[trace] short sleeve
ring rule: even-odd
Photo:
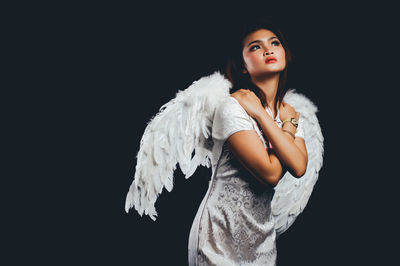
[[[221,101],[221,103],[217,108],[214,116],[212,130],[212,137],[216,139],[224,141],[230,137],[233,134],[239,131],[246,130],[254,130],[253,124],[251,118],[235,98],[230,96],[225,99]]]
[[[300,116],[298,125],[295,135],[297,137],[303,138],[304,140],[304,126],[303,128],[304,121],[303,123],[303,118]]]

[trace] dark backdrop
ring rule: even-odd
[[[177,169],[175,176],[175,185],[171,194],[164,190],[157,202],[158,219],[155,223],[148,217],[141,217],[133,210],[127,215],[124,210],[125,197],[133,178],[139,143],[147,123],[162,105],[174,97],[177,91],[185,89],[195,80],[216,70],[223,61],[227,43],[225,38],[234,28],[235,23],[262,14],[272,15],[278,19],[296,59],[290,68],[288,86],[309,97],[319,108],[318,116],[325,140],[324,165],[307,207],[292,226],[277,242],[279,265],[364,265],[368,262],[385,261],[386,256],[377,251],[382,245],[383,227],[378,226],[378,208],[375,178],[380,172],[371,167],[374,157],[369,155],[373,146],[376,155],[378,147],[359,127],[367,122],[364,106],[372,102],[371,93],[377,84],[365,70],[369,62],[365,56],[370,53],[371,34],[381,29],[369,22],[370,14],[380,12],[372,6],[362,10],[355,6],[343,6],[336,3],[313,6],[246,2],[241,5],[179,5],[151,3],[147,5],[91,4],[25,6],[17,8],[18,17],[27,17],[23,22],[15,18],[9,20],[21,30],[17,34],[23,40],[16,43],[19,67],[28,71],[22,78],[29,84],[27,92],[19,99],[25,109],[18,110],[27,122],[28,137],[21,132],[20,142],[24,148],[24,175],[27,179],[17,195],[19,208],[13,208],[13,214],[23,217],[11,223],[8,254],[15,260],[39,261],[51,265],[186,265],[188,236],[193,219],[208,185],[210,169],[200,169],[187,181]],[[379,113],[369,112],[368,118],[379,119]]]

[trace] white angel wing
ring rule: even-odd
[[[186,178],[190,177],[200,164],[210,168],[212,143],[211,132],[213,116],[218,103],[223,97],[229,96],[229,91],[231,84],[222,74],[217,71],[211,75],[203,77],[196,81],[184,91],[178,91],[176,97],[161,107],[159,112],[149,122],[141,139],[134,179],[127,194],[125,206],[125,210],[128,214],[130,208],[134,207],[142,217],[143,212],[154,220],[157,215],[154,205],[158,196],[162,191],[164,186],[170,192],[173,187],[173,175],[177,162]]]
[[[305,96],[295,92],[295,90],[289,90],[283,100],[293,106],[300,115],[300,121],[303,125],[306,146],[308,153],[308,163],[306,173],[300,178],[295,178],[288,172],[284,175],[275,187],[275,193],[272,200],[272,210],[275,221],[276,232],[278,236],[287,230],[294,222],[297,217],[304,209],[309,199],[323,163],[323,137],[319,123],[316,115],[317,107]]]

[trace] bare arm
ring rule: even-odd
[[[275,186],[279,181],[283,174],[283,169],[278,157],[274,153],[268,154],[268,153],[256,132],[253,130],[245,130],[232,134],[227,141],[232,152],[235,156],[250,173],[263,183],[269,183]]]
[[[308,161],[306,147],[303,138],[295,138],[295,139],[276,125],[276,124],[261,104],[259,99],[252,91],[241,89],[231,95],[232,97],[236,98],[249,115],[256,119],[268,139],[272,144],[277,155],[282,162],[294,176],[301,177],[306,171]],[[296,131],[287,127],[289,123],[285,123],[284,129],[295,132]]]
[[[282,161],[289,169],[292,174],[297,177],[301,177],[305,172],[307,167],[308,159],[305,143],[303,138],[294,138],[288,134],[283,131],[279,128],[268,114],[265,109],[263,109],[264,113],[261,113],[255,118],[258,122],[269,141],[271,142],[277,155]],[[284,129],[288,130],[294,133],[296,129],[289,123],[285,123]],[[295,129],[294,130],[289,128],[292,127]]]

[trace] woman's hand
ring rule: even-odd
[[[300,115],[292,106],[287,103],[283,102],[282,103],[279,108],[279,116],[282,122],[283,120],[290,118],[295,118],[298,120]]]
[[[259,115],[262,115],[265,110],[261,103],[260,99],[255,95],[255,93],[247,89],[240,89],[230,95],[231,96],[235,98],[250,116],[256,119]]]

